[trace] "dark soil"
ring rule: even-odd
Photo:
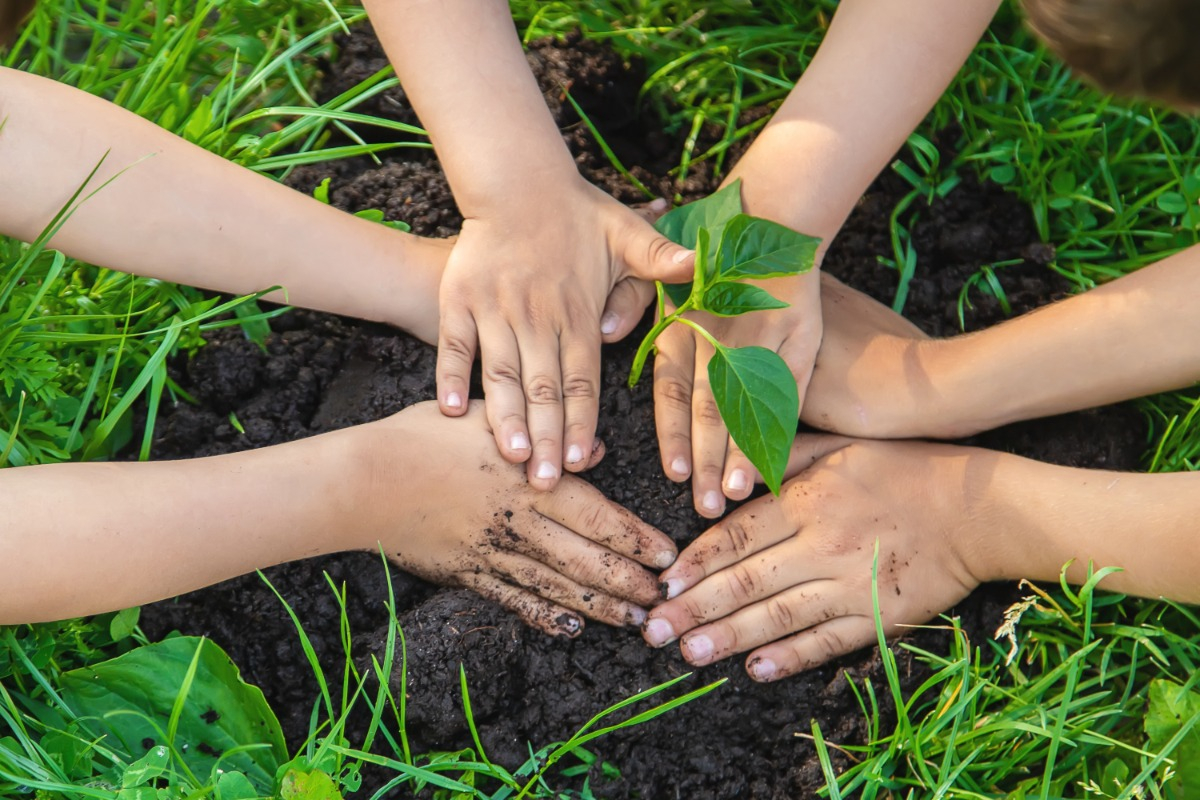
[[[408,642],[408,729],[415,751],[471,747],[458,691],[458,664],[466,664],[475,718],[490,758],[513,768],[528,757],[528,747],[564,738],[604,706],[689,670],[674,648],[651,651],[634,632],[593,624],[575,640],[551,639],[524,628],[510,614],[464,590],[443,590],[393,570],[400,620]],[[434,395],[433,349],[384,327],[297,310],[277,320],[265,354],[233,330],[218,331],[190,362],[176,364],[176,380],[200,401],[165,410],[154,446],[158,458],[201,456],[264,446],[376,419]],[[716,692],[639,728],[600,739],[591,749],[622,772],[615,782],[592,775],[597,796],[616,798],[794,798],[811,796],[824,783],[809,734],[814,719],[831,743],[861,743],[867,731],[848,681],[872,681],[887,716],[889,699],[878,651],[868,649],[777,685],[757,685],[746,677],[739,659],[702,669],[682,686],[692,688],[725,676],[730,682]],[[1069,288],[1044,264],[1048,255],[1022,205],[995,187],[966,182],[922,212],[913,241],[921,258],[905,313],[933,335],[957,331],[957,299],[964,280],[986,263],[1025,257],[1023,264],[1002,269],[999,277],[1017,312],[1047,303]],[[677,188],[666,176],[679,146],[635,110],[640,76],[608,51],[587,42],[535,43],[528,58],[585,176],[626,202],[642,199],[610,165],[561,96],[565,85],[642,181],[667,196],[678,188],[690,199],[715,188],[710,176],[700,173]],[[262,686],[294,745],[306,735],[316,687],[288,615],[260,579],[251,576],[143,609],[143,627],[154,638],[175,630],[209,636],[227,649],[248,680]],[[624,383],[636,336],[606,351],[600,427],[610,455],[588,477],[605,493],[684,544],[706,527],[692,511],[688,489],[664,479],[656,453],[649,380],[631,392]],[[339,607],[322,573],[346,588],[358,660],[381,654],[386,623],[384,569],[376,556],[349,554],[269,569],[266,574],[295,610],[326,667],[340,673]],[[424,150],[400,150],[378,166],[365,160],[297,171],[289,181],[303,192],[332,175],[332,202],[348,211],[375,206],[426,235],[450,236],[461,222],[436,161]],[[1136,470],[1145,442],[1142,417],[1127,405],[1013,426],[978,437],[976,443],[1062,464]],[[889,255],[888,214],[906,187],[887,175],[868,192],[824,262],[828,272],[890,304],[897,274],[878,260]],[[977,644],[990,636],[1015,593],[1009,585],[982,588],[954,610]],[[368,31],[357,31],[330,69],[325,91],[334,94],[382,65],[382,55]],[[997,301],[975,293],[967,327],[979,328],[1004,319]],[[411,122],[416,120],[399,90],[384,94],[367,110]],[[910,689],[928,673],[901,648],[894,648]],[[929,630],[913,637],[925,648],[946,650],[948,637]],[[246,431],[239,434],[227,419],[232,411]]]

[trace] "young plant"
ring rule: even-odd
[[[812,269],[819,240],[778,224],[742,213],[739,180],[700,201],[674,209],[659,220],[656,229],[672,240],[696,250],[694,280],[689,284],[658,286],[658,322],[646,335],[634,358],[628,385],[636,386],[656,338],[675,321],[691,327],[711,343],[715,351],[707,367],[715,402],[732,438],[759,471],[770,490],[778,495],[799,416],[798,389],[790,368],[776,352],[757,346],[734,348],[723,345],[697,322],[684,316],[687,312],[702,311],[726,318],[758,310],[787,308],[788,304],[744,280],[796,275]]]

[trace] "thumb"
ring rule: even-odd
[[[635,278],[625,278],[616,284],[608,296],[601,320],[602,341],[607,344],[618,341],[630,333],[644,315],[646,307],[655,299],[656,291],[653,283]]]
[[[794,439],[784,475],[784,480],[789,480],[808,469],[819,460],[855,442],[849,437],[828,434],[809,434],[801,433]]]
[[[693,251],[671,241],[656,231],[651,225],[639,220],[638,226],[626,239],[621,252],[626,268],[626,275],[649,280],[657,280],[667,283],[685,283],[693,278],[695,255]]]

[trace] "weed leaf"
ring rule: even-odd
[[[235,748],[245,748],[220,759],[223,769],[241,771],[261,789],[271,789],[277,767],[288,756],[279,723],[259,689],[242,682],[238,669],[216,643],[195,637],[177,637],[135,649],[119,657],[88,667],[62,673],[63,698],[95,736],[104,736],[105,745],[135,758],[162,744],[176,753],[194,774],[208,776],[220,755]],[[174,741],[167,741],[164,734],[199,649],[186,701],[176,724]]]
[[[719,347],[709,362],[708,372],[715,401],[733,439],[763,476],[765,483],[774,494],[779,493],[791,446],[798,425],[799,399],[795,380],[788,366],[777,353],[762,347],[752,346],[740,348]]]
[[[1149,747],[1154,752],[1162,751],[1173,740],[1178,740],[1170,756],[1175,761],[1175,776],[1170,785],[1176,797],[1200,797],[1200,725],[1196,724],[1200,716],[1200,695],[1168,680],[1158,679],[1149,683],[1149,699],[1144,725]]]
[[[812,268],[820,240],[765,219],[739,214],[727,223],[717,250],[717,272],[721,279],[766,278],[799,274]]]
[[[762,288],[750,284],[731,282],[722,282],[711,285],[706,289],[703,300],[704,309],[713,314],[724,317],[737,316],[751,311],[786,308],[789,304],[775,298]]]
[[[695,248],[700,228],[707,229],[720,240],[719,231],[729,221],[742,212],[740,189],[741,184],[739,179],[722,189],[698,201],[673,209],[658,220],[655,226],[658,231],[669,239],[688,248]]]

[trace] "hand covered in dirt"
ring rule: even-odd
[[[372,439],[371,488],[366,492],[371,508],[364,513],[363,547],[376,548],[379,541],[394,563],[432,582],[467,587],[517,613],[527,624],[551,634],[575,636],[583,629],[582,615],[613,625],[641,625],[647,607],[659,598],[657,575],[643,567],[662,568],[673,562],[676,550],[670,539],[574,476],[567,476],[549,493],[531,489],[520,467],[506,463],[496,451],[481,401],[471,403],[463,420],[445,419],[432,402],[415,406],[369,427]],[[592,467],[603,455],[602,445],[590,442],[582,467]],[[411,453],[421,453],[419,468],[414,468]]]
[[[874,438],[951,437],[976,432],[959,426],[945,361],[947,340],[933,340],[902,316],[881,303],[827,275],[821,275],[821,301],[824,330],[816,367],[801,409],[801,419],[809,425],[835,433]]]
[[[797,438],[788,472],[792,475],[779,497],[766,496],[746,504],[696,539],[661,576],[668,601],[651,611],[643,632],[649,644],[659,647],[679,639],[682,655],[691,664],[704,665],[752,649],[745,667],[754,680],[769,681],[783,678],[876,641],[871,588],[874,553],[878,541],[878,592],[884,631],[896,635],[905,624],[923,623],[966,596],[985,577],[965,529],[969,523],[987,522],[980,508],[997,459],[1005,455],[977,449],[913,442],[878,442],[823,435],[805,435]]]
[[[668,477],[679,482],[691,477],[696,511],[707,518],[718,518],[725,510],[725,498],[741,500],[750,494],[758,472],[730,438],[711,392],[707,368],[713,353],[712,345],[688,326],[672,325],[658,337],[654,367],[654,394],[656,425],[663,468]],[[814,268],[811,272],[793,277],[754,282],[791,306],[785,309],[758,311],[727,319],[703,313],[689,314],[723,344],[732,347],[756,345],[776,351],[790,367],[797,382],[802,409],[821,338],[822,329],[819,272]]]
[[[548,491],[556,485],[563,469],[579,471],[586,467],[597,422],[602,326],[615,327],[601,320],[610,292],[627,277],[684,281],[692,272],[693,253],[660,236],[640,215],[578,177],[535,214],[519,208],[500,216],[467,219],[448,261],[440,291],[440,328],[437,373],[439,403],[444,414],[464,414],[471,366],[479,349],[488,417],[500,453],[511,463],[528,462],[527,477],[535,488]]]

